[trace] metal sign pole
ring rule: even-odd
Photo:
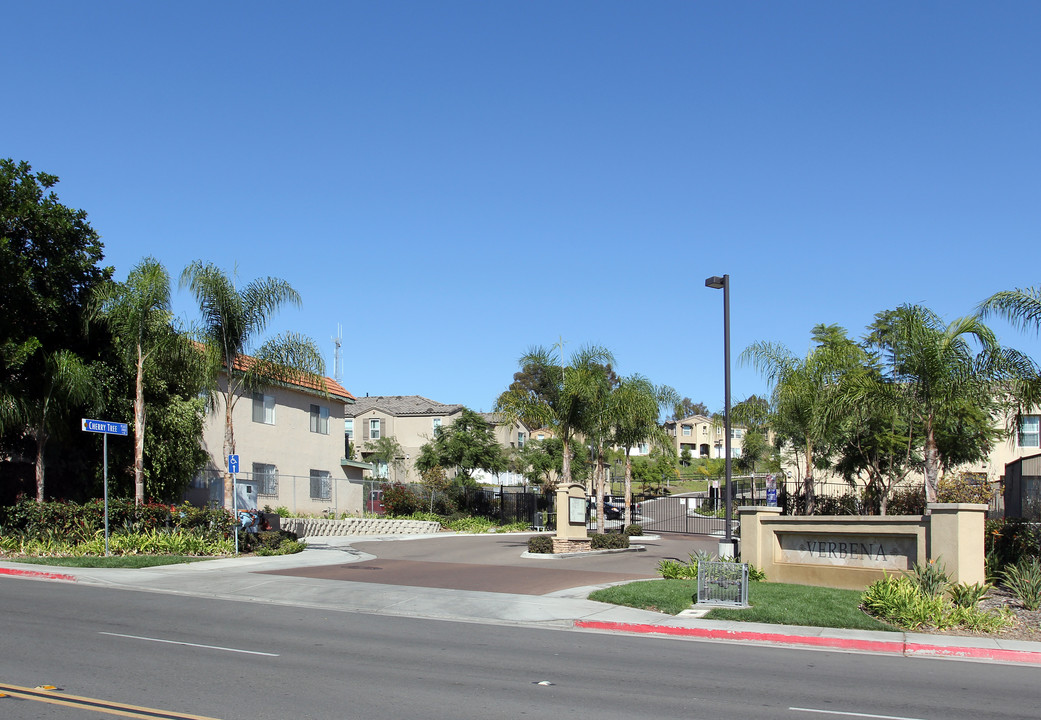
[[[232,486],[233,504],[233,514],[234,520],[233,525],[235,536],[235,554],[239,555],[239,539],[238,535],[239,525],[239,520],[237,510],[237,498],[235,474],[230,472]]]
[[[107,452],[107,441],[108,433],[103,434],[103,476],[104,498],[104,518],[105,540],[105,557],[110,556],[109,537],[109,515],[108,492]]]

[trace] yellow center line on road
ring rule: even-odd
[[[56,693],[50,690],[42,690],[0,683],[0,693],[10,697],[90,710],[111,715],[151,720],[220,720],[212,717],[192,714],[187,714],[79,696]],[[0,696],[0,709],[5,699]]]

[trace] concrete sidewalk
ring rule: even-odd
[[[674,616],[591,601],[585,598],[596,586],[574,587],[539,595],[411,586],[300,576],[299,569],[349,565],[401,553],[412,547],[421,558],[424,547],[445,546],[446,535],[411,537],[409,541],[437,539],[438,543],[412,544],[399,537],[319,538],[300,555],[233,558],[143,569],[71,569],[0,562],[0,575],[134,590],[396,616],[580,630],[801,647],[1041,665],[1041,643],[982,638],[891,632],[876,632],[704,620],[689,613]],[[449,547],[461,554],[452,559],[462,559],[467,551],[488,546],[489,541],[475,541],[473,536],[458,536]],[[509,551],[510,563],[543,565],[561,561],[521,559],[521,552]],[[618,555],[604,559],[584,558],[583,566],[619,564]],[[475,561],[483,565],[495,559],[479,553]],[[497,535],[498,546],[509,546],[512,541]],[[376,555],[353,546],[360,545]]]

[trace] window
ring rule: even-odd
[[[377,418],[369,419],[369,440],[376,440],[380,439],[381,433],[381,420]]]
[[[703,437],[707,437],[708,433],[708,427],[709,426],[706,425],[702,426],[702,435]]]
[[[274,397],[260,393],[254,393],[252,397],[252,418],[254,422],[273,425],[274,421],[275,401]]]
[[[693,427],[690,425],[682,425],[682,436],[691,436]]]
[[[523,431],[518,431],[517,436],[517,448],[523,448],[525,443],[526,436]]]
[[[649,453],[649,445],[646,443],[638,443],[638,454],[645,455]]]
[[[1035,415],[1030,415],[1021,417],[1018,435],[1018,443],[1020,447],[1029,448],[1036,448],[1041,446],[1041,416]]]
[[[543,441],[545,438],[544,434],[540,433],[539,433],[537,437],[537,438],[539,441]]]
[[[743,429],[739,428],[731,428],[731,439],[740,439],[743,437],[744,433]]]
[[[331,499],[331,474],[327,471],[311,469],[310,472],[310,495],[311,499],[315,499],[326,500]]]
[[[328,408],[314,404],[310,404],[310,430],[312,433],[329,434],[329,412]]]
[[[373,463],[373,469],[372,473],[375,478],[384,480],[389,479],[389,464],[383,460],[375,460]]]
[[[278,476],[276,466],[271,464],[252,463],[252,481],[258,485],[258,494],[263,495],[278,496]]]
[[[345,419],[345,433],[347,441],[352,442],[354,437],[353,418]]]
[[[442,426],[442,418],[437,417],[432,419],[432,426],[435,431]]]

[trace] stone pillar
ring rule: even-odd
[[[741,561],[752,565],[759,569],[764,569],[771,559],[767,533],[762,532],[761,523],[761,518],[777,516],[781,514],[782,509],[778,507],[760,506],[742,506],[737,509],[741,532],[740,545]]]
[[[588,537],[586,525],[587,509],[587,501],[584,485],[574,483],[566,487],[558,487],[556,494],[556,511],[557,516],[556,533],[553,539],[554,553],[589,551],[591,547],[591,542]]]
[[[929,513],[929,530],[928,559],[943,563],[952,581],[970,584],[985,582],[984,520],[988,505],[971,503],[931,503],[926,506]]]

